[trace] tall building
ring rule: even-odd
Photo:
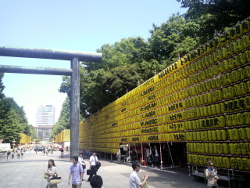
[[[47,105],[45,106],[40,106],[37,108],[36,119],[36,128],[35,126],[38,135],[42,141],[49,141],[50,135],[52,131],[52,128],[55,123],[55,108],[51,105]]]

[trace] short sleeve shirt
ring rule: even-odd
[[[71,165],[71,166],[69,170],[69,172],[72,176],[72,184],[77,185],[82,181],[81,178],[81,173],[84,173],[84,171],[82,167],[82,164],[81,166],[78,162],[77,165],[73,165],[75,164]]]
[[[130,173],[130,179],[129,180],[130,188],[140,188],[141,183],[142,185],[141,181],[138,176],[136,172],[134,171]]]
[[[51,170],[50,168],[47,169],[47,173],[51,174],[55,174],[56,173],[57,175],[57,170],[55,166],[52,166]],[[50,182],[48,178],[48,185],[50,185]],[[51,177],[52,177],[52,176],[51,175]]]
[[[98,160],[97,156],[93,156],[93,154],[90,158],[91,165],[96,165],[96,163]]]
[[[78,162],[80,165],[84,165],[84,162],[82,157],[78,157]]]

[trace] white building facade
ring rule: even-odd
[[[45,106],[40,106],[37,108],[36,119],[36,127],[35,127],[39,137],[41,138],[39,139],[43,141],[47,141],[49,142],[50,135],[52,131],[52,128],[55,123],[55,107],[54,109],[53,105],[47,105]]]

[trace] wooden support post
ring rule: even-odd
[[[161,163],[160,168],[163,169],[163,162],[162,151],[161,142],[160,144],[160,158],[161,162],[159,163]]]
[[[130,144],[128,144],[129,149],[128,158],[126,159],[129,159],[125,162],[127,162],[131,161],[131,157],[130,148]]]
[[[141,144],[141,164],[142,162],[144,166],[144,164],[143,151],[142,143]]]

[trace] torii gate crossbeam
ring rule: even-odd
[[[80,80],[79,61],[90,62],[95,62],[100,63],[102,60],[102,54],[98,53],[94,53],[75,51],[62,50],[42,49],[17,48],[17,47],[0,47],[0,56],[24,57],[29,58],[51,59],[64,60],[71,60],[71,69],[42,68],[41,67],[37,68],[27,68],[18,66],[14,66],[0,65],[0,72],[16,73],[33,74],[40,74],[63,75],[71,75],[71,82],[70,105],[70,119],[71,123],[70,134],[70,145],[71,143],[70,152],[70,157],[74,156],[79,154],[79,123],[80,101]]]

